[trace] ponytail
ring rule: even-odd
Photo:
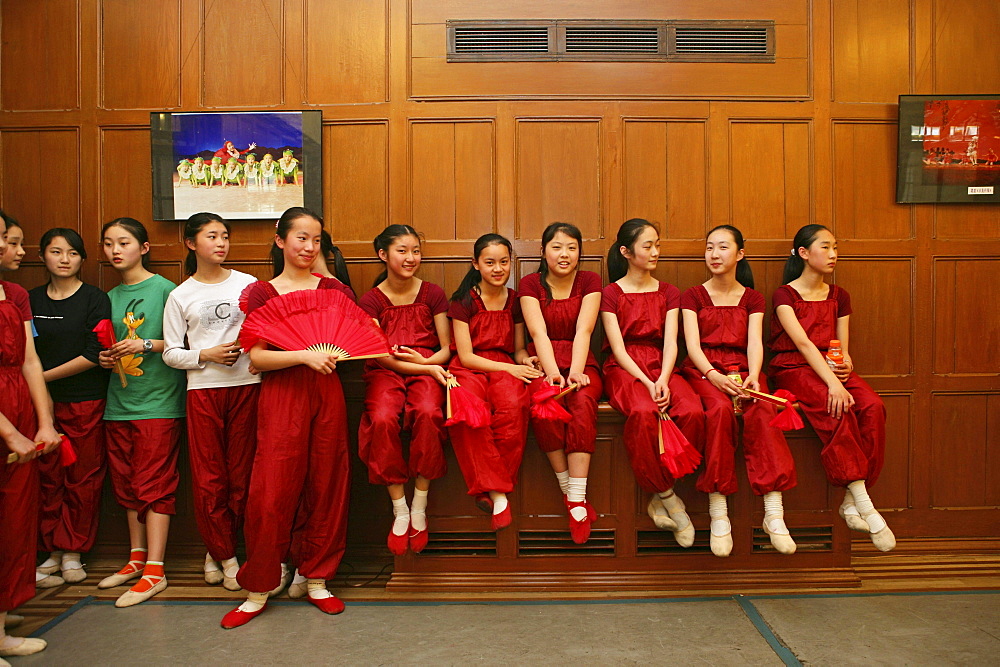
[[[552,297],[551,288],[547,281],[548,267],[544,254],[545,248],[552,240],[557,233],[561,232],[577,241],[580,255],[582,256],[583,250],[582,234],[576,226],[569,223],[559,222],[553,222],[544,229],[541,240],[542,252],[542,256],[537,271],[540,275],[540,282],[546,294],[546,301],[551,301]],[[579,270],[579,264],[576,269]]]
[[[755,284],[751,268],[748,261],[745,256],[738,261],[736,267],[736,281],[748,289],[754,289]],[[744,250],[745,242],[741,231],[733,225],[723,224],[715,227],[709,231],[706,237],[711,236],[712,233],[722,230],[726,231],[731,235],[738,250]]]
[[[346,261],[338,246],[331,244],[331,251],[333,258],[333,273],[337,279],[348,287],[352,287]]]
[[[783,273],[782,283],[787,284],[800,277],[805,267],[805,261],[798,255],[798,248],[808,248],[816,239],[819,232],[823,230],[830,231],[827,227],[817,224],[808,224],[799,229],[794,238],[790,254],[786,261]]]
[[[380,250],[388,252],[389,247],[400,237],[411,235],[420,240],[421,236],[413,227],[403,224],[394,224],[388,226],[378,235],[373,240],[373,245],[377,256]],[[374,288],[387,279],[388,272],[383,261],[383,269],[373,282],[372,287]]]
[[[609,282],[615,282],[625,276],[628,271],[628,261],[621,252],[622,248],[634,253],[634,246],[642,232],[647,227],[657,230],[655,226],[647,220],[640,218],[633,218],[624,222],[620,227],[616,238],[609,250],[607,260]]]
[[[467,305],[471,302],[471,291],[476,288],[477,292],[483,275],[473,265],[467,272],[449,300]],[[502,245],[507,248],[509,255],[513,256],[512,244],[507,238],[495,233],[488,233],[479,237],[475,243],[473,257],[477,262],[484,249],[491,245]]]

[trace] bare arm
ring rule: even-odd
[[[615,313],[607,312],[602,312],[601,317],[605,335],[611,348],[612,353],[619,366],[652,391],[653,383],[629,355],[625,346],[619,323]]]
[[[849,337],[849,314],[838,318],[836,328],[838,338],[841,343],[841,347],[844,358],[844,363],[841,367],[833,372],[842,382],[846,380],[854,369],[854,365],[848,351]]]
[[[45,445],[43,452],[47,453],[56,447],[60,442],[60,438],[54,427],[52,401],[47,389],[43,373],[42,365],[36,353],[30,322],[25,322],[26,341],[25,346],[25,359],[22,365],[22,373],[26,381],[36,415],[38,430],[35,436],[34,440]]]
[[[81,355],[65,363],[43,372],[43,377],[46,383],[76,375],[99,365],[93,362]]]
[[[520,301],[522,313],[528,332],[534,345],[539,362],[547,380],[560,386],[565,386],[565,380],[562,376],[556,362],[552,345],[547,333],[547,329],[539,300],[530,296],[521,296]]]
[[[678,308],[674,308],[667,311],[665,318],[663,351],[661,375],[659,379],[667,381],[673,372],[678,352],[677,346],[678,326]]]
[[[828,400],[827,405],[828,413],[839,418],[850,406],[854,404],[854,400],[844,388],[840,381],[831,370],[824,357],[817,348],[809,339],[794,313],[794,309],[789,305],[782,304],[777,307],[776,315],[789,337],[812,369],[828,387]]]
[[[585,296],[582,300],[581,308],[577,320],[573,343],[571,363],[568,380],[585,386],[590,383],[589,377],[584,374],[586,363],[590,350],[591,337],[599,314],[601,299],[601,292],[594,292]]]
[[[305,365],[322,374],[328,374],[335,371],[337,361],[335,357],[321,352],[304,350],[296,351],[269,350],[263,341],[256,343],[249,353],[251,362],[259,371],[271,371],[284,369],[299,365]]]
[[[487,372],[507,372],[525,382],[530,382],[530,378],[541,376],[541,372],[527,365],[494,361],[475,354],[472,344],[470,331],[468,323],[455,319],[453,323],[456,347],[459,359],[462,365],[468,369]],[[515,347],[517,347],[517,327],[521,326],[523,331],[523,325],[515,325]],[[521,341],[521,351],[523,354],[523,333],[520,337]]]
[[[750,313],[748,324],[748,345],[747,349],[748,365],[748,377],[744,384],[751,389],[759,391],[759,378],[762,367],[764,354],[763,349],[763,313]]]

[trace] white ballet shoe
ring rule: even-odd
[[[0,648],[0,656],[4,657],[21,656],[28,656],[39,652],[45,649],[47,645],[46,640],[35,638],[24,638],[22,642],[12,647],[6,647]]]
[[[75,552],[65,552],[61,559],[61,570],[62,578],[68,583],[73,584],[82,582],[87,578],[87,574],[80,560],[80,554]]]
[[[124,593],[116,600],[115,607],[122,608],[133,606],[141,603],[147,600],[166,589],[168,587],[166,576],[160,578],[152,587],[143,592],[137,592],[130,589]],[[146,579],[152,579],[155,577],[149,576],[145,576]]]
[[[235,576],[231,577],[227,576],[223,572],[223,586],[226,590],[233,591],[238,591],[242,590],[242,589]]]
[[[40,565],[36,567],[36,572],[43,574],[53,574],[59,571],[61,566],[61,559],[64,552],[58,551],[53,551],[47,559]]]
[[[277,596],[287,588],[292,578],[292,573],[288,568],[286,564],[282,563],[281,566],[281,578],[277,587],[268,593],[268,596],[272,598]]]
[[[651,498],[647,506],[647,512],[657,528],[666,531],[673,531],[677,529],[677,525],[669,516],[666,509],[660,501],[658,495],[654,494]]]
[[[843,518],[850,529],[859,532],[868,533],[870,532],[868,524],[861,516],[857,509],[856,505],[852,502],[848,503],[846,497],[838,511],[839,515]]]
[[[687,548],[693,545],[695,537],[695,530],[686,511],[684,503],[675,493],[671,492],[669,496],[660,498],[663,505],[666,509],[670,518],[678,527],[673,531],[675,539],[681,547]]]
[[[763,529],[769,536],[772,546],[780,553],[788,555],[794,554],[797,547],[788,530],[785,524],[782,516],[765,516],[763,523]]]
[[[205,582],[210,585],[217,585],[224,582],[224,575],[218,563],[207,553],[205,559],[203,569]]]
[[[731,553],[733,545],[733,541],[731,533],[731,524],[728,519],[716,519],[711,522],[710,537],[710,546],[713,554],[719,557],[728,557]]]
[[[65,580],[60,576],[49,574],[40,579],[36,578],[35,585],[37,589],[47,589],[56,587],[66,584]]]
[[[869,536],[872,542],[880,551],[885,552],[891,551],[896,545],[896,540],[893,533],[879,513],[877,511],[862,517],[868,524],[882,525],[882,528],[876,531],[869,531]]]

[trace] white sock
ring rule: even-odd
[[[254,612],[258,611],[265,606],[269,593],[267,592],[259,593],[252,592],[248,594],[248,599],[241,604],[238,609],[245,612]]]
[[[429,490],[421,490],[415,488],[410,510],[410,521],[415,531],[421,531],[426,530],[427,526],[426,511]]]
[[[563,495],[569,495],[569,482],[570,478],[568,470],[560,472],[555,472],[555,475],[558,481],[561,491]]]
[[[300,585],[307,582],[307,578],[300,574],[298,570],[296,569],[291,583],[294,585]]]
[[[51,576],[51,575],[40,573],[36,571],[35,578],[36,583],[41,581],[45,579],[49,576]]]
[[[886,527],[886,523],[874,506],[867,492],[864,480],[858,480],[849,484],[848,487],[854,499],[856,505],[861,516],[868,524],[871,533],[877,533]]]
[[[490,496],[493,503],[493,515],[497,515],[503,512],[508,507],[508,500],[505,493],[499,492],[490,492]]]
[[[586,499],[587,478],[568,477],[568,491],[567,496],[570,503],[584,502]],[[570,515],[577,521],[581,521],[587,517],[587,512],[586,507],[575,507],[570,510]]]
[[[723,537],[731,532],[731,524],[728,516],[727,499],[725,495],[720,493],[713,492],[709,494],[709,512],[711,520],[711,533],[717,537]]]
[[[788,535],[790,534],[783,521],[783,511],[782,496],[780,491],[774,491],[764,494],[764,521],[771,532],[777,535]]]
[[[81,556],[79,552],[67,552],[62,553],[61,560],[61,569],[65,570],[68,569],[82,569]]]
[[[221,563],[225,577],[232,578],[236,577],[240,566],[236,557],[233,557],[222,561]]]
[[[392,529],[392,533],[398,536],[406,535],[410,524],[410,516],[409,509],[407,505],[405,497],[392,500],[394,519]]]
[[[219,571],[220,569],[218,564],[212,557],[210,553],[206,553],[204,564],[204,572],[208,573],[209,572]]]
[[[308,596],[313,599],[323,599],[333,597],[326,587],[326,581],[322,579],[308,579],[307,582]]]
[[[61,564],[61,558],[64,552],[57,551],[53,551],[50,555],[39,567],[51,567],[56,566]]]
[[[855,504],[854,496],[849,488],[845,488],[845,492],[844,499],[842,503],[842,507],[845,515],[847,514],[861,516]]]

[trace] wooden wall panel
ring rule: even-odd
[[[101,107],[107,109],[172,109],[180,106],[180,71],[183,54],[180,30],[180,0],[145,3],[137,3],[130,0],[102,0],[100,4],[100,45]],[[136,34],[149,36],[149,40],[136,40]],[[136,72],[143,72],[142,77],[136,76]]]
[[[348,104],[384,102],[388,100],[388,0],[354,0],[350,2],[330,2],[326,0],[306,0],[303,15],[304,48],[306,60],[304,76],[304,102],[308,104]]]
[[[983,94],[995,94],[1000,80],[1000,59],[993,55],[998,26],[1000,26],[1000,3],[977,0],[932,0],[935,30],[933,45],[933,58],[934,94]]]
[[[541,3],[530,0],[512,0],[499,4],[483,0],[410,0],[411,21],[415,24],[441,23],[449,19],[544,19],[577,18],[662,19],[772,19],[781,24],[804,24],[808,20],[809,4],[804,0],[761,0],[749,4],[741,0],[720,0],[707,9],[704,2],[697,1],[675,1],[660,3],[651,3],[646,0],[576,0],[572,3]]]
[[[934,236],[941,239],[1000,239],[1000,208],[995,205],[983,204],[966,204],[964,205],[940,205],[934,206]]]
[[[851,318],[849,349],[857,371],[863,375],[909,375],[913,369],[912,335],[914,306],[913,299],[913,263],[909,259],[855,258],[840,259],[836,271],[836,281],[850,292],[853,311]]]
[[[895,103],[898,95],[909,92],[910,18],[910,0],[883,0],[876,2],[861,0],[837,0],[832,3],[833,51],[830,63],[833,80],[833,99],[839,102]]]
[[[885,464],[874,491],[879,508],[905,510],[912,506],[910,496],[910,469],[912,464],[910,443],[912,438],[911,423],[912,400],[910,395],[882,393],[881,397],[887,410]]]
[[[833,126],[833,210],[835,231],[840,239],[857,238],[902,239],[912,237],[911,207],[895,204],[895,173],[886,167],[895,163],[897,140],[897,125],[888,123],[835,122]]]
[[[283,0],[202,0],[202,15],[203,29],[201,37],[202,65],[202,104],[207,108],[271,107],[284,103],[285,40]],[[253,45],[253,57],[247,57],[246,45]]]
[[[737,121],[730,125],[729,165],[732,220],[736,226],[751,227],[756,230],[757,237],[780,239],[791,238],[799,227],[811,221],[812,166],[809,124],[800,122],[763,122]]]
[[[969,508],[995,506],[999,500],[995,478],[1000,439],[997,422],[990,422],[989,416],[996,416],[1000,396],[993,394],[936,394],[931,402],[933,428],[930,446],[931,454],[930,467],[936,472],[931,478],[931,506],[937,508]]]
[[[28,239],[35,243],[46,229],[57,226],[80,230],[80,137],[76,128],[54,128],[34,130],[7,130],[0,132],[0,162],[3,166],[0,184],[0,199],[3,207],[22,223]]]
[[[149,155],[150,137],[149,130],[144,127],[127,128],[101,128],[101,154],[99,178],[115,187],[102,188],[100,216],[101,225],[115,218],[124,216],[136,218],[145,224],[149,223],[152,207],[151,180],[151,168]],[[156,226],[167,231],[164,238],[151,235],[151,243],[180,243],[179,226],[173,223],[160,223]]]
[[[651,121],[635,119],[624,121],[625,142],[623,171],[625,206],[624,218],[645,217],[658,226],[664,238],[702,238],[708,228],[707,177],[708,156],[705,122]]]
[[[2,109],[18,111],[78,109],[80,104],[80,57],[79,8],[77,2],[62,0],[38,0],[31,2],[5,2],[0,5],[0,40],[4,46],[0,70],[0,94],[2,98]]]
[[[388,126],[386,121],[375,122],[340,123],[324,126],[323,136],[324,140],[324,216],[331,232],[336,240],[371,242],[372,238],[388,224]]]
[[[985,373],[996,372],[995,351],[1000,348],[1000,312],[988,305],[1000,302],[1000,287],[995,281],[983,280],[983,276],[1000,269],[1000,259],[992,258],[986,259],[974,258],[964,259],[940,259],[935,262],[934,271],[935,294],[934,327],[934,372],[943,374],[954,373]]]
[[[438,122],[423,121],[412,123],[410,129],[410,166],[412,211],[411,218],[413,226],[429,239],[473,239],[494,229],[493,129],[491,121],[469,122]]]
[[[600,122],[596,120],[524,120],[517,121],[516,138],[516,235],[518,239],[540,239],[542,230],[553,221],[569,222],[579,227],[585,238],[599,238],[603,236],[601,197],[601,161]]]

